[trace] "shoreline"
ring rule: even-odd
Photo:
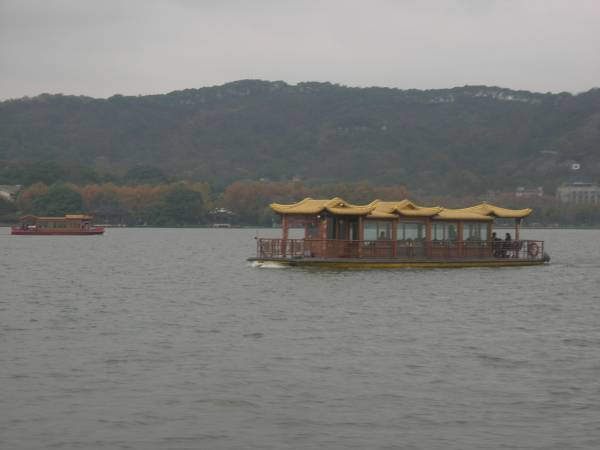
[[[102,224],[102,226],[106,228],[129,229],[137,228],[138,229],[156,228],[173,229],[220,229],[224,230],[229,229],[280,229],[280,226],[271,227],[256,225],[233,225],[229,227],[216,227],[211,225],[181,226],[130,226],[118,225]],[[577,225],[533,225],[531,226],[522,226],[521,230],[528,229],[532,230],[559,229],[586,230],[600,230],[600,225],[589,226]],[[495,226],[494,229],[502,230],[507,229],[514,229],[514,226],[505,225],[507,226],[499,225],[501,226]],[[9,228],[17,223],[0,223],[0,228]]]

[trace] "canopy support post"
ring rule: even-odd
[[[432,222],[430,218],[427,218],[426,225],[426,253],[427,257],[432,257]]]
[[[285,213],[282,217],[282,234],[281,251],[282,257],[286,257],[286,250],[289,231],[289,224],[288,217]]]
[[[358,251],[357,253],[359,258],[362,258],[362,251],[364,243],[363,244],[364,236],[364,223],[363,216],[358,216]]]
[[[394,218],[391,222],[391,245],[392,243],[391,251],[391,255],[394,259],[397,255],[397,247],[398,220]]]
[[[320,257],[326,257],[327,241],[328,217],[321,214],[318,217],[320,216],[319,220],[320,220],[319,228],[320,230]]]
[[[516,218],[515,221],[515,240],[520,240],[521,219],[522,218]]]
[[[463,257],[464,241],[463,243],[464,237],[464,225],[463,221],[459,221],[457,225],[457,238],[458,244],[457,253],[459,257]]]

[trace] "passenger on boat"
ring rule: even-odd
[[[512,248],[512,239],[510,233],[506,233],[503,248],[503,257],[506,258],[510,257],[509,253]]]

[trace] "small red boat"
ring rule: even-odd
[[[63,217],[40,217],[31,215],[27,215],[20,218],[20,225],[11,227],[11,234],[16,235],[99,235],[104,233],[104,227],[92,226],[92,216],[78,214],[76,215],[66,215]]]

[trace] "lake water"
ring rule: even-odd
[[[106,235],[94,237],[17,237],[0,228],[0,449],[12,449],[561,449],[600,449],[600,231],[525,230],[523,237],[546,240],[552,263],[544,267],[488,269],[337,271],[251,268],[244,259],[255,252],[254,236],[278,236],[279,230],[145,229],[108,229]]]

